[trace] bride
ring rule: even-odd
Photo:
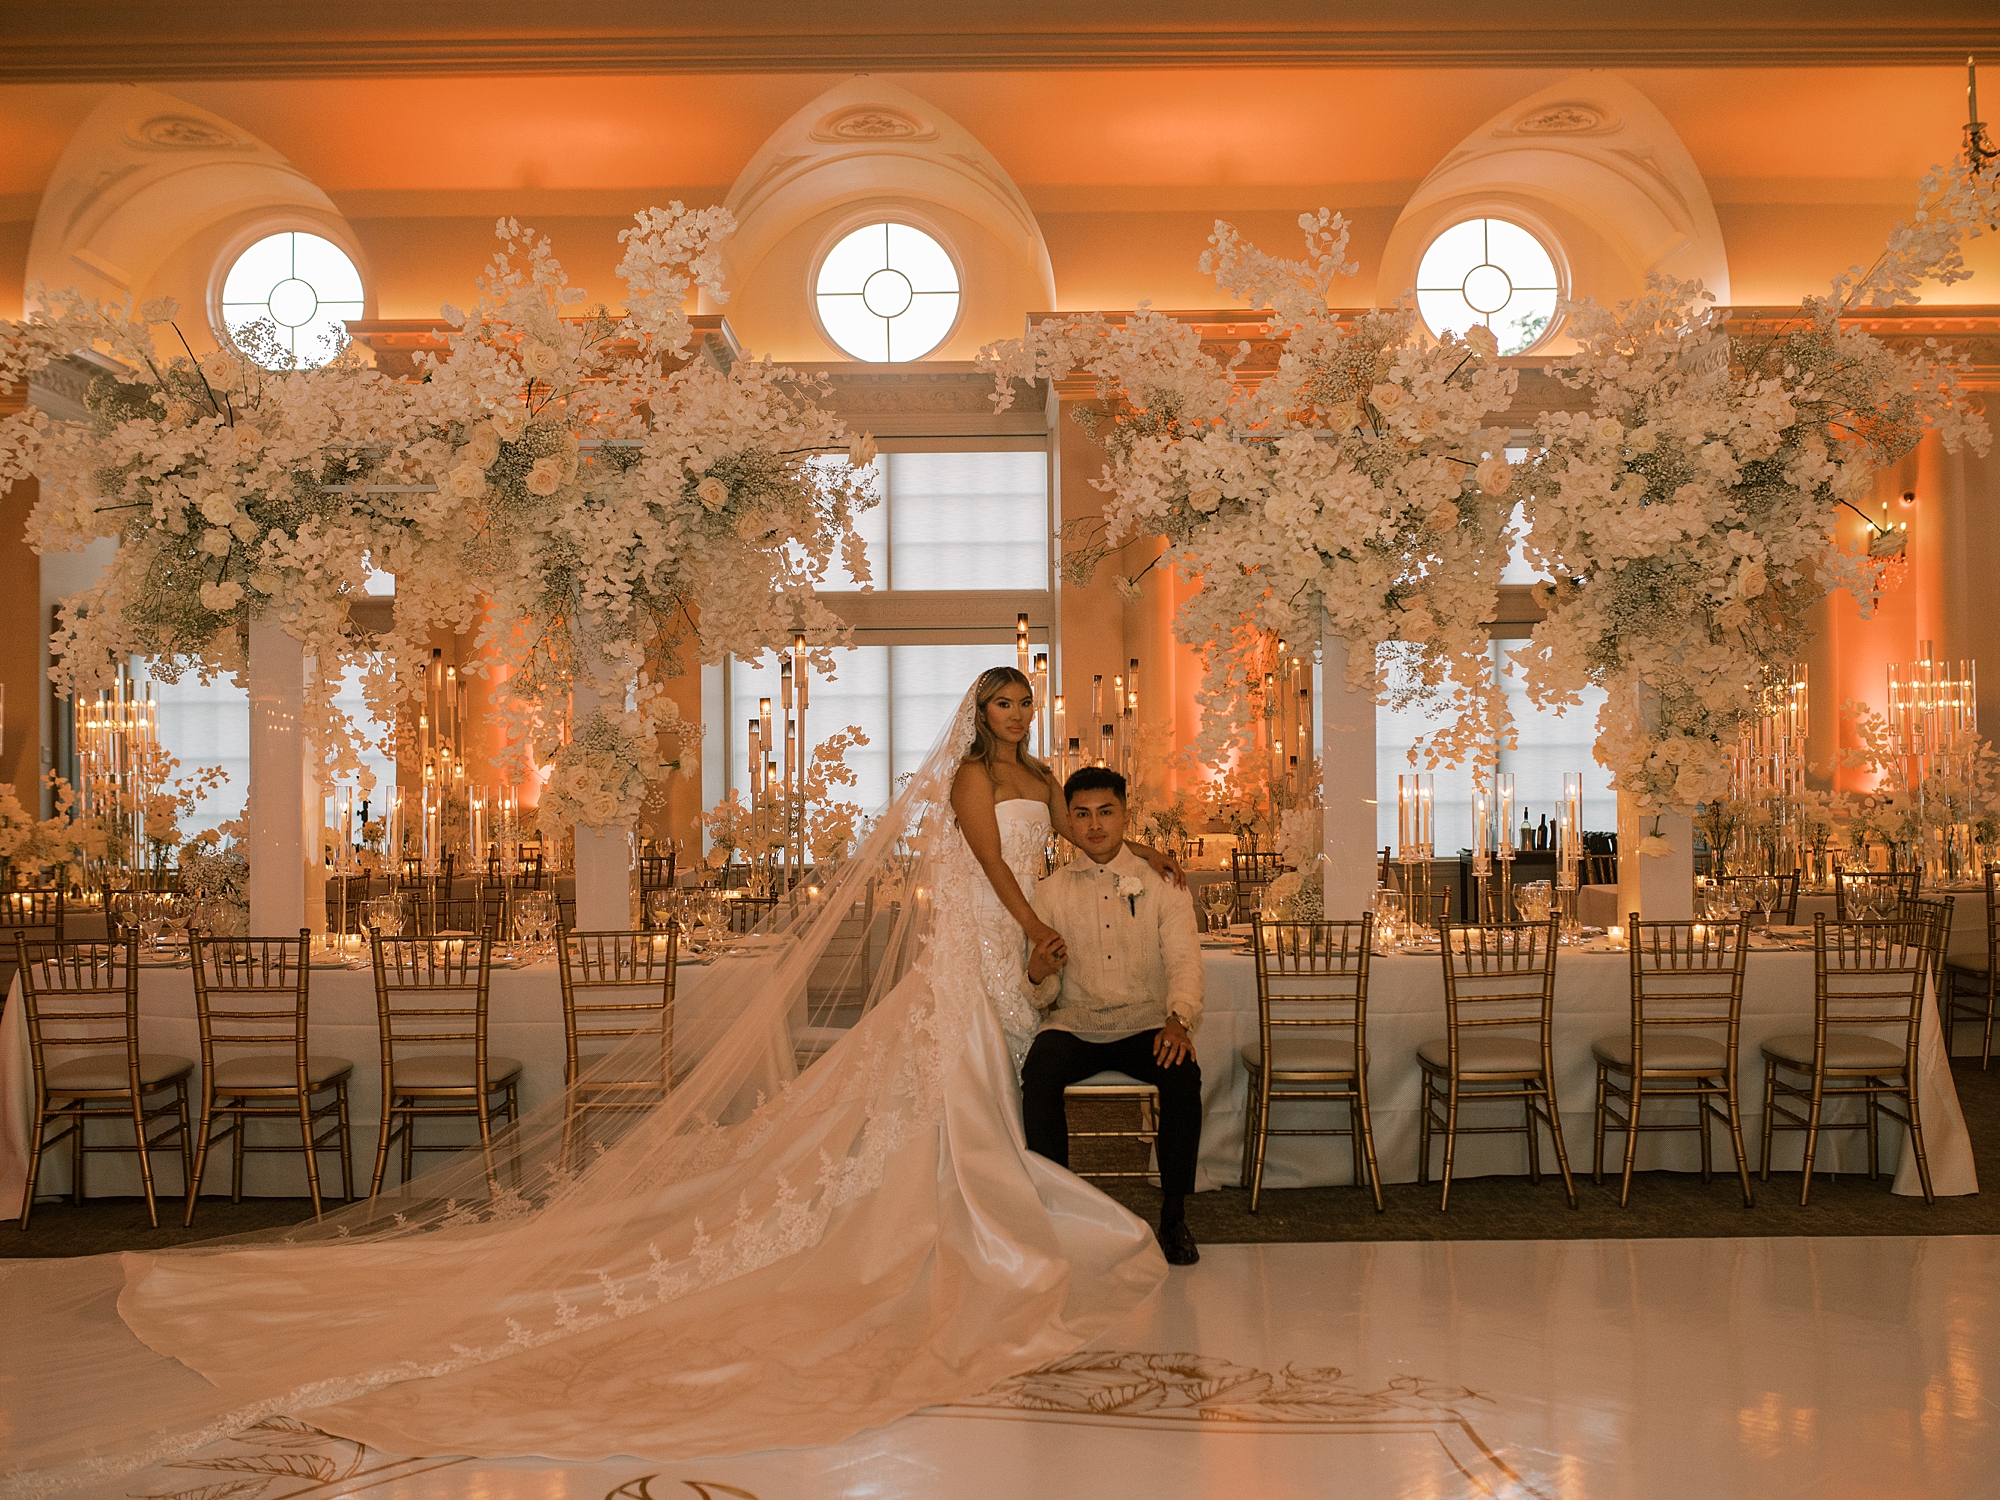
[[[1054,778],[1022,751],[1033,702],[1021,673],[994,667],[973,684],[932,753],[815,904],[771,947],[731,956],[683,981],[673,1051],[700,1059],[659,1106],[614,1129],[592,1118],[585,1150],[564,1098],[531,1112],[486,1161],[473,1151],[381,1198],[287,1232],[161,1253],[20,1264],[0,1282],[0,1313],[37,1376],[0,1387],[14,1494],[50,1493],[177,1457],[277,1414],[390,1451],[593,1460],[616,1455],[677,1459],[837,1441],[925,1406],[970,1396],[1077,1348],[1150,1298],[1167,1270],[1148,1226],[1023,1143],[1015,1079],[1034,1016],[1023,992],[1026,944],[1062,941],[1030,912],[1023,889],[1042,871],[1049,829],[1068,826]],[[859,1006],[859,1021],[794,1077],[801,1036],[845,1001]],[[580,1080],[617,1077],[635,1058],[613,1053]]]

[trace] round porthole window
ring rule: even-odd
[[[931,235],[903,223],[879,222],[855,230],[841,238],[822,259],[814,281],[818,318],[829,339],[852,358],[872,362],[897,362],[918,359],[940,345],[954,326],[961,302],[958,271],[948,251]]]
[[[1521,354],[1543,339],[1550,329],[1561,292],[1555,259],[1543,242],[1526,228],[1499,217],[1466,220],[1441,232],[1431,243],[1419,264],[1416,285],[1419,312],[1433,333],[1460,332],[1476,324],[1489,328],[1497,337],[1501,354]]]
[[[224,324],[239,346],[265,364],[278,365],[288,356],[299,365],[315,366],[332,357],[344,334],[344,321],[363,317],[364,295],[360,274],[347,254],[326,238],[306,232],[283,232],[263,237],[244,250],[231,266],[223,285],[220,307]],[[252,330],[261,321],[275,344],[275,350]]]

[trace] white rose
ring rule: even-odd
[[[1325,414],[1325,421],[1329,430],[1339,433],[1346,433],[1361,423],[1361,415],[1356,405],[1352,402],[1342,402],[1327,410]]]
[[[1465,342],[1475,353],[1484,358],[1496,357],[1499,350],[1498,340],[1490,328],[1484,325],[1475,324],[1465,330],[1463,336]]]
[[[1657,447],[1658,433],[1652,426],[1646,426],[1636,430],[1631,434],[1630,445],[1639,452],[1652,452]]]
[[[696,495],[703,507],[711,513],[719,512],[726,506],[729,496],[727,486],[713,475],[702,479],[696,487]]]
[[[771,519],[756,512],[744,512],[739,518],[735,528],[738,538],[746,543],[757,544],[765,541],[776,532],[777,526]]]
[[[200,509],[204,519],[212,525],[220,526],[227,525],[236,518],[236,506],[232,497],[222,492],[211,492],[200,500]]]
[[[1767,581],[1765,566],[1760,562],[1746,560],[1739,568],[1735,591],[1740,598],[1756,598],[1766,591]]]
[[[260,534],[260,528],[257,522],[246,516],[240,516],[230,524],[229,530],[237,540],[247,545],[256,541]]]
[[[1403,402],[1406,392],[1400,384],[1392,382],[1384,382],[1374,385],[1369,394],[1369,400],[1379,410],[1385,412],[1393,410]]]
[[[877,456],[877,447],[872,435],[864,433],[850,439],[849,450],[849,462],[852,467],[858,468],[867,467],[873,464]]]
[[[509,441],[515,437],[521,424],[520,416],[513,409],[503,408],[492,413],[489,419],[492,430],[501,441]]]
[[[1456,528],[1460,521],[1460,514],[1457,506],[1451,499],[1441,498],[1432,504],[1426,516],[1427,523],[1431,529],[1442,532]]]
[[[237,389],[243,381],[243,372],[240,360],[225,351],[217,350],[200,359],[200,369],[203,377],[211,388],[225,392]]]
[[[491,467],[499,456],[501,445],[501,439],[491,426],[483,424],[474,430],[466,449],[467,454],[471,461],[483,470]]]
[[[470,500],[479,496],[486,488],[486,476],[483,468],[474,460],[455,465],[446,475],[442,488],[447,495],[460,500]]]
[[[1505,494],[1512,486],[1512,469],[1503,455],[1495,454],[1480,463],[1475,471],[1475,480],[1482,493],[1496,497]]]
[[[534,495],[545,497],[553,495],[563,485],[564,459],[551,456],[537,460],[526,477],[525,482],[526,488]]]
[[[1214,512],[1218,508],[1222,495],[1221,490],[1212,483],[1203,483],[1191,488],[1189,497],[1191,506],[1196,510],[1205,514]]]
[[[1614,418],[1606,417],[1596,420],[1591,431],[1598,441],[1608,444],[1615,443],[1622,443],[1625,437],[1625,430],[1623,424]]]
[[[226,557],[232,549],[232,540],[229,532],[221,527],[205,531],[197,545],[198,550],[206,555],[217,558]]]
[[[218,583],[203,583],[200,589],[200,602],[204,608],[217,613],[226,612],[236,607],[244,597],[242,587],[233,581]]]
[[[552,375],[560,368],[562,361],[561,355],[552,347],[537,340],[529,339],[523,346],[520,353],[522,367],[530,377],[544,379]]]

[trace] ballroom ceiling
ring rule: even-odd
[[[1341,183],[1347,204],[1395,203],[1464,136],[1496,112],[1566,76],[1567,67],[1479,69],[1407,68],[903,73],[895,81],[949,113],[981,139],[1040,208],[1119,206],[1117,193],[1186,188],[1213,206],[1291,207],[1297,195],[1257,191]],[[258,135],[330,193],[627,189],[727,185],[778,124],[844,75],[831,73],[161,80],[157,85]],[[1956,153],[1964,115],[1963,66],[1620,69],[1674,123],[1716,196],[1785,202],[1788,192],[1899,203],[1926,166]],[[39,196],[55,159],[108,84],[0,83],[0,197]]]
[[[1594,0],[1519,0],[1476,8],[1458,0],[1399,0],[1393,4],[1319,0],[1015,0],[1004,6],[960,0],[740,0],[712,7],[648,0],[484,0],[478,4],[415,0],[351,0],[339,6],[270,0],[109,0],[67,5],[5,0],[10,45],[0,53],[0,79],[180,79],[188,76],[357,75],[380,73],[723,70],[741,72],[970,69],[1308,65],[1639,66],[1942,62],[2000,42],[2000,20],[1989,0],[1927,0],[1921,5],[1885,6],[1865,0],[1686,0],[1673,6]]]

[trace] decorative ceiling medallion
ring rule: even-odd
[[[822,119],[810,132],[816,140],[835,142],[916,141],[936,139],[936,129],[912,114],[890,106],[864,105],[840,110]]]
[[[186,116],[160,116],[147,121],[134,132],[136,142],[156,149],[181,150],[231,149],[242,144],[236,137],[206,121]]]
[[[1515,132],[1525,134],[1582,134],[1599,132],[1611,124],[1599,110],[1587,105],[1568,103],[1540,107],[1517,120],[1512,127]]]

